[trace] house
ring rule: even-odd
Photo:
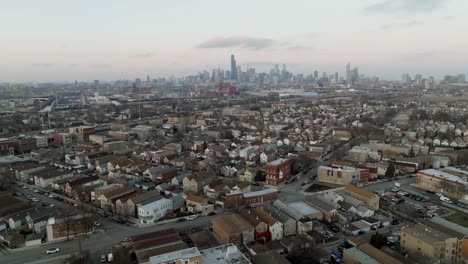
[[[247,160],[248,160],[250,156],[254,151],[255,153],[255,148],[252,146],[248,146],[244,148],[239,151],[239,156],[244,159]]]
[[[123,205],[123,200],[122,203],[122,208],[126,208],[121,211],[125,211],[127,216],[132,216],[136,217],[138,214],[137,208],[137,204],[141,203],[149,199],[151,199],[155,197],[160,195],[160,191],[154,190],[152,191],[146,192],[138,194],[135,196],[128,199],[125,203],[125,205]]]
[[[136,192],[135,191],[131,186],[123,185],[117,185],[117,187],[115,188],[109,188],[102,192],[101,193],[100,195],[96,197],[96,201],[101,208],[112,212],[115,213],[115,201],[119,198],[125,195],[132,193]]]
[[[46,168],[46,169],[39,171],[30,174],[34,176],[34,181],[35,185],[40,187],[45,188],[49,187],[52,183],[56,181],[65,179],[70,178],[74,176],[74,172],[73,171],[54,169],[56,168],[49,168],[51,169]]]
[[[258,169],[252,168],[247,168],[244,172],[244,173],[239,175],[239,179],[242,181],[250,182],[254,182],[255,181],[255,177],[257,173]]]
[[[214,204],[210,204],[207,200],[209,199],[202,196],[192,194],[188,194],[186,199],[186,203],[188,211],[192,213],[200,213],[204,215],[205,215],[213,211],[214,211]]]
[[[280,210],[276,208],[270,203],[266,203],[262,205],[263,210],[264,210],[273,217],[279,222],[283,225],[283,235],[286,236],[295,235],[297,231],[297,222],[292,218],[285,213]]]
[[[268,224],[264,222],[258,217],[253,209],[244,209],[240,210],[239,215],[241,216],[254,227],[255,231],[255,241],[264,240],[261,242],[265,242],[271,240],[271,234],[268,230]]]
[[[350,184],[345,187],[344,192],[348,195],[359,200],[363,201],[370,209],[377,210],[379,209],[379,197],[375,194],[362,188],[360,188],[354,185]]]
[[[251,192],[243,193],[243,204],[250,205],[255,205],[262,204],[266,202],[271,201],[278,199],[278,190],[274,189],[265,189],[263,190],[255,191]]]
[[[171,180],[171,184],[174,186],[175,186],[179,187],[183,185],[183,180],[186,176],[187,177],[191,175],[191,173],[184,173],[179,175],[178,175]]]
[[[183,188],[184,192],[189,192],[198,193],[202,192],[204,186],[217,178],[214,174],[208,173],[204,172],[206,173],[201,173],[197,175],[195,174],[188,176],[183,179]]]
[[[283,229],[283,223],[282,223],[271,214],[267,212],[261,207],[257,207],[253,209],[253,210],[257,217],[267,224],[268,226],[268,231],[270,232],[271,236],[271,240],[281,240],[283,237],[284,230]]]
[[[242,217],[238,214],[233,214],[224,215],[216,216],[212,219],[212,228],[215,235],[220,241],[224,243],[243,244],[247,244],[254,241],[254,234],[255,230],[253,226]]]
[[[71,197],[72,197],[73,191],[75,188],[79,188],[84,184],[97,181],[99,180],[99,177],[97,176],[92,176],[88,177],[84,177],[69,181],[64,185],[63,191],[66,196]]]
[[[325,201],[318,197],[309,196],[304,199],[306,203],[321,211],[323,215],[325,221],[329,222],[333,222],[337,220],[338,220],[337,209],[329,203]]]
[[[171,167],[166,165],[158,165],[160,166],[152,167],[144,171],[143,175],[145,178],[149,178],[153,180],[155,182],[161,183],[162,182],[171,182],[173,178],[177,176],[177,170],[175,167]]]
[[[278,185],[283,182],[288,180],[289,179],[291,174],[290,161],[287,159],[278,159],[276,160],[268,163],[267,162],[265,171],[266,173],[266,180],[267,184],[272,185]]]
[[[160,196],[155,196],[151,198],[141,202],[137,204],[138,218],[141,223],[154,223],[164,217],[169,213],[172,212],[173,207],[172,200],[164,198],[163,196],[159,195]]]

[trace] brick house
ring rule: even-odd
[[[288,180],[290,177],[291,173],[290,162],[289,160],[280,158],[280,159],[275,160],[266,164],[266,180],[267,184],[272,185],[278,185],[283,182]]]

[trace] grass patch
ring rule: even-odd
[[[464,227],[468,227],[468,216],[460,213],[456,213],[444,218],[447,220],[462,226]]]

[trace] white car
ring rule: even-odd
[[[59,248],[51,248],[46,251],[47,254],[51,254],[56,253],[60,251]]]
[[[94,222],[94,226],[96,227],[100,227],[102,225],[98,222]]]
[[[197,218],[197,216],[193,215],[192,216],[188,216],[187,215],[186,220],[193,220]]]
[[[31,200],[36,203],[36,202],[40,201],[36,198],[32,198]]]

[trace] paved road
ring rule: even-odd
[[[98,233],[81,239],[83,249],[89,249],[94,260],[97,260],[102,254],[106,254],[111,252],[112,245],[128,237],[139,234],[173,228],[181,231],[193,227],[205,227],[211,225],[211,216],[202,216],[190,221],[180,222],[175,222],[147,227],[141,228],[131,227],[106,220],[101,220],[102,224],[107,230],[107,232]],[[0,263],[19,264],[29,263],[63,255],[67,255],[78,251],[79,247],[78,239],[71,239],[73,240],[44,245],[10,250],[0,253]],[[46,249],[56,247],[60,248],[60,252],[53,255],[48,255],[45,253]]]

